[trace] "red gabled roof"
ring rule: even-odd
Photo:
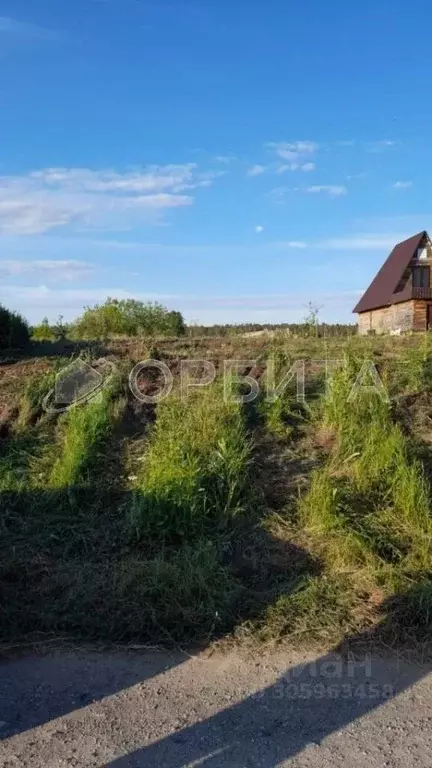
[[[393,300],[393,295],[401,279],[404,272],[427,233],[424,231],[396,245],[391,253],[352,312],[358,313],[371,310],[390,305]]]

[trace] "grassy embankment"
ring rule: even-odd
[[[319,387],[323,390],[322,374],[315,370],[305,407],[296,403],[292,383],[275,403],[261,402],[246,409],[234,402],[224,403],[220,384],[195,392],[183,403],[175,393],[157,407],[154,425],[137,418],[134,436],[122,431],[128,407],[125,382],[117,381],[97,400],[58,417],[39,414],[38,403],[51,382],[51,376],[26,389],[9,435],[0,441],[0,593],[2,642],[11,643],[27,637],[67,636],[100,640],[163,642],[203,641],[230,631],[268,641],[285,638],[331,642],[374,625],[380,618],[380,606],[385,605],[394,634],[428,630],[432,616],[430,490],[417,444],[397,420],[394,404],[365,391],[351,396],[361,357],[371,354],[381,361],[381,373],[392,395],[428,388],[430,355],[425,343],[377,346],[375,341],[353,340],[349,345],[354,351],[335,375],[328,393],[317,397]],[[278,373],[299,355],[298,345],[276,338],[270,346]],[[342,357],[340,341],[329,350],[312,339],[309,346],[300,340],[309,358]],[[266,470],[273,472],[279,498],[275,504]],[[298,485],[292,475],[309,462]],[[403,359],[396,376],[389,364]],[[264,359],[269,349],[257,352]],[[134,454],[133,469],[127,456]]]

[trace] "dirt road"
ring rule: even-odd
[[[286,766],[300,768],[429,768],[432,764],[432,678],[430,665],[393,657],[363,656],[351,664],[336,655],[318,657],[283,653],[250,657],[234,653],[213,656],[138,652],[118,653],[59,652],[1,663],[0,668],[0,761],[1,768],[103,768],[206,766],[210,768],[250,768],[254,766]]]

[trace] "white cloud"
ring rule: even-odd
[[[113,170],[94,170],[83,168],[48,168],[32,172],[23,176],[0,176],[0,235],[19,234],[23,235],[36,234],[73,224],[82,228],[93,228],[124,229],[137,222],[157,222],[165,209],[192,205],[193,197],[185,192],[211,185],[223,172],[200,172],[195,163],[179,165],[153,166],[121,173]]]
[[[284,245],[289,248],[298,249],[304,249],[307,247],[307,243],[303,241],[287,241]]]
[[[86,192],[141,193],[149,194],[169,190],[174,193],[195,188],[201,183],[202,177],[197,172],[197,166],[194,162],[182,165],[150,166],[143,170],[121,173],[111,170],[94,171],[86,168],[49,168],[30,173],[28,178],[40,181],[49,187],[62,190],[67,189]]]
[[[391,232],[389,233],[361,233],[350,236],[329,238],[321,240],[317,240],[308,242],[304,241],[281,241],[269,244],[278,248],[307,248],[311,251],[323,250],[328,251],[389,251],[399,242],[406,238],[408,234]]]
[[[276,167],[276,174],[282,174],[291,171],[301,170],[306,172],[315,170],[316,164],[310,160],[320,147],[316,142],[308,141],[297,141],[295,142],[271,142],[266,145],[271,150],[275,151],[277,156],[286,162]]]
[[[2,199],[3,191],[0,187],[0,235],[17,234],[29,235],[41,233],[60,226],[64,226],[72,222],[75,217],[80,213],[80,209],[76,207],[63,208],[48,201],[40,201],[36,198],[10,198]]]
[[[301,170],[305,172],[310,172],[316,170],[316,164],[312,162],[307,162],[309,163],[306,163],[301,166]]]
[[[279,249],[306,249],[309,245],[304,241],[278,241],[270,244],[270,246]]]
[[[263,232],[264,231],[264,227],[262,225],[258,225],[256,226],[255,227],[255,232],[258,233],[258,234]]]
[[[348,237],[332,238],[318,242],[314,245],[318,248],[326,250],[361,251],[366,251],[389,250],[393,248],[395,244],[405,239],[406,235],[394,233],[386,233],[382,234],[360,234]]]
[[[296,141],[294,142],[270,142],[266,145],[270,148],[275,150],[277,155],[283,159],[289,161],[297,161],[304,156],[313,155],[317,151],[319,146],[316,142],[308,141]]]
[[[73,260],[5,260],[0,263],[0,277],[12,277],[35,276],[39,280],[46,280],[52,282],[70,282],[82,279],[90,276],[94,269],[93,265],[85,261]]]
[[[299,167],[298,163],[289,163],[291,164],[286,164],[280,165],[276,168],[276,172],[279,176],[280,175],[289,171],[294,171],[298,169]]]
[[[216,160],[215,161],[220,163],[223,164],[228,165],[232,162],[236,161],[237,157],[234,155],[217,155],[214,159]]]
[[[345,186],[331,185],[314,185],[305,190],[309,193],[315,194],[323,193],[327,194],[332,197],[336,197],[341,196],[347,194],[347,190]]]
[[[260,175],[264,173],[266,169],[263,165],[256,164],[249,168],[246,175],[250,177],[254,177]]]
[[[413,182],[411,181],[397,181],[391,186],[395,189],[405,189],[409,188],[413,186]]]

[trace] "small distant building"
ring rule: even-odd
[[[358,314],[358,331],[360,335],[391,333],[400,333],[408,331],[424,331],[432,327],[432,292],[431,283],[432,245],[428,232],[424,231],[396,245],[353,311]]]

